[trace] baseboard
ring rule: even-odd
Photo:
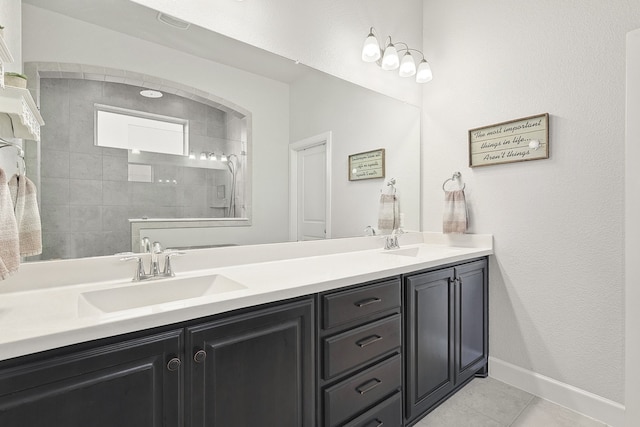
[[[547,400],[605,423],[613,427],[623,427],[625,406],[618,403],[570,385],[522,368],[496,358],[489,357],[489,376],[503,382],[511,385]]]

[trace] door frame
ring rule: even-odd
[[[332,131],[322,133],[289,144],[289,241],[297,241],[298,205],[298,198],[297,194],[298,186],[297,178],[298,168],[298,152],[308,148],[320,145],[325,144],[325,173],[326,177],[325,188],[325,239],[332,238],[331,205],[331,167],[332,159],[331,155],[332,137]]]

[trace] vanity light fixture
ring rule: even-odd
[[[384,70],[394,70],[399,69],[399,76],[404,77],[410,77],[416,75],[416,83],[425,83],[432,80],[432,72],[429,64],[424,57],[423,52],[409,47],[406,43],[400,42],[393,43],[391,37],[388,35],[384,48],[381,48],[377,38],[373,27],[371,27],[369,34],[365,40],[362,51],[362,59],[366,62],[375,62]],[[422,59],[417,67],[413,56],[411,52],[418,52],[422,57]],[[401,60],[398,51],[404,52]],[[396,49],[396,45],[404,46]]]
[[[217,159],[217,155],[216,157],[215,153],[211,152],[208,157],[209,157],[209,160],[214,161],[218,160]]]
[[[208,156],[207,153],[203,152],[202,151],[199,157],[200,160],[206,160]]]
[[[192,151],[191,151],[188,156],[188,158],[194,160],[192,159],[196,159],[196,156],[194,152]]]
[[[221,162],[226,162],[228,160],[226,155],[223,153],[222,152],[220,159]]]

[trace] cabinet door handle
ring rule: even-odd
[[[364,426],[367,427],[380,427],[384,425],[383,421],[380,421],[380,420],[376,418]]]
[[[382,337],[377,335],[373,335],[356,342],[356,345],[360,347],[361,348],[363,348],[378,341],[382,340]]]
[[[170,371],[176,371],[180,368],[181,364],[181,360],[179,358],[175,357],[171,359],[170,359],[167,364],[167,369]]]
[[[354,389],[361,395],[363,395],[368,392],[372,390],[382,383],[382,381],[376,378],[373,379],[359,386]]]
[[[206,351],[201,349],[202,350],[199,350],[194,354],[193,358],[196,363],[200,363],[204,362],[207,356]]]
[[[359,301],[354,303],[354,305],[360,308],[363,307],[367,306],[374,303],[378,303],[382,301],[381,299],[376,297],[372,297],[364,300]]]

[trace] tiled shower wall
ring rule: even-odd
[[[105,255],[130,250],[130,230],[128,218],[145,218],[224,217],[226,201],[217,199],[218,189],[229,189],[229,170],[198,167],[198,160],[193,162],[196,167],[189,167],[187,157],[177,157],[177,165],[164,162],[153,164],[154,178],[163,178],[163,183],[128,182],[128,161],[152,164],[149,158],[136,158],[126,150],[94,146],[94,103],[102,104],[147,112],[189,120],[190,150],[196,153],[231,151],[234,144],[226,140],[227,124],[226,113],[207,105],[167,93],[160,99],[151,99],[140,96],[138,87],[112,82],[73,79],[43,78],[40,82],[41,113],[46,123],[42,130],[40,178],[41,210],[43,233],[43,253],[40,259],[58,259]],[[242,149],[238,141],[236,153]]]

